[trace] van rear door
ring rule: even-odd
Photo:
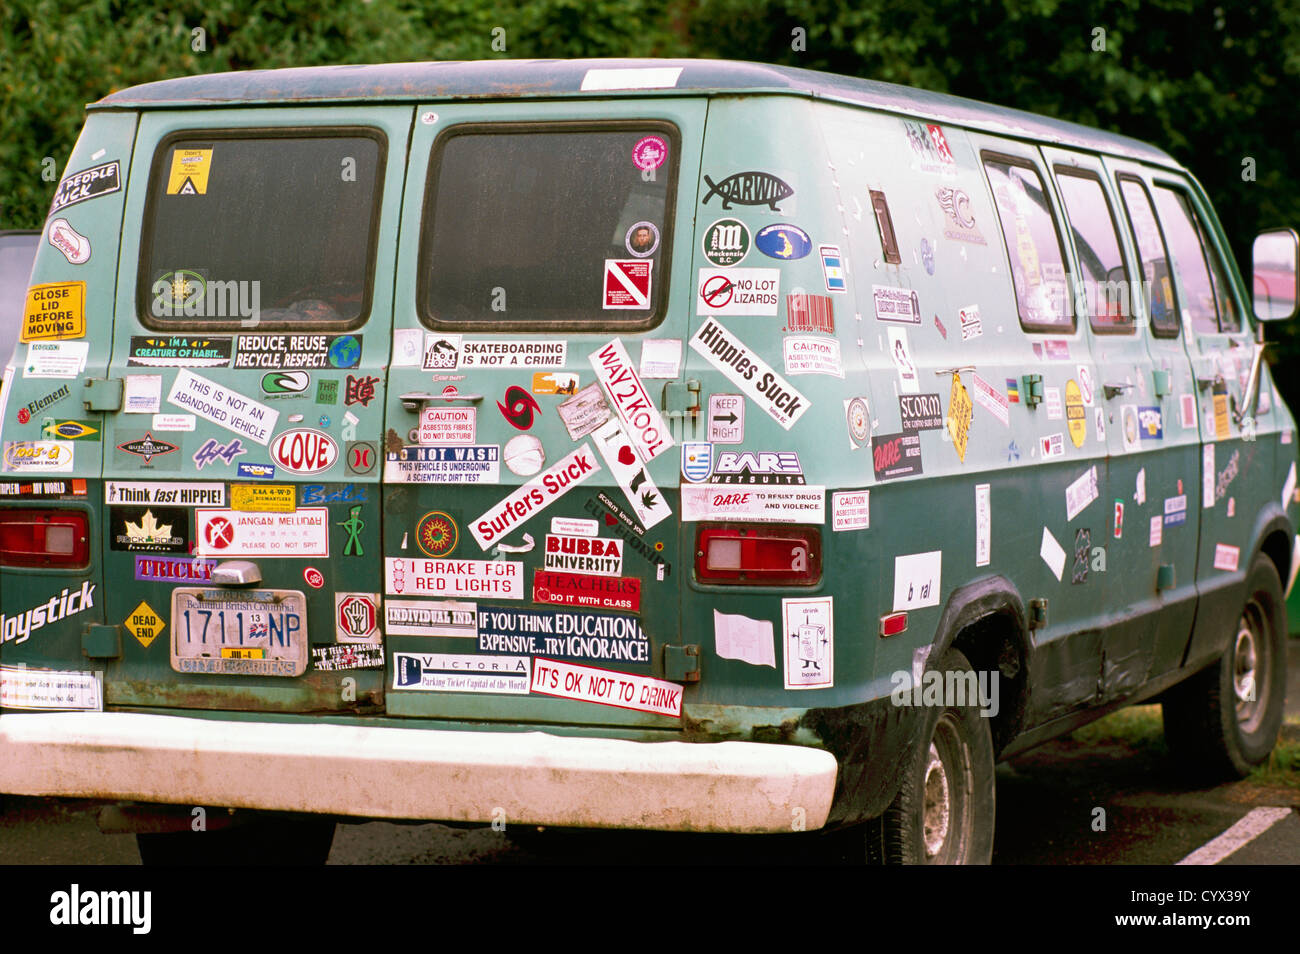
[[[382,430],[382,387],[391,335],[392,283],[400,196],[411,111],[408,107],[156,111],[142,115],[127,192],[109,378],[122,386],[121,406],[105,415],[102,501],[107,518],[102,541],[109,621],[124,625],[121,661],[107,669],[106,699],[109,704],[274,711],[339,710],[377,706],[383,697],[378,617],[380,584],[377,439]]]
[[[677,727],[681,686],[664,678],[664,646],[679,642],[678,493],[681,433],[673,425],[687,409],[681,367],[691,283],[692,212],[705,114],[704,100],[643,98],[563,103],[427,104],[417,108],[405,198],[395,309],[394,354],[388,380],[383,468],[385,625],[390,658],[388,713],[407,716]]]

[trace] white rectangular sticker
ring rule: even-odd
[[[643,676],[545,659],[534,659],[531,689],[537,693],[680,718],[682,687],[678,684]]]
[[[598,383],[594,382],[581,389],[557,406],[557,411],[571,439],[577,441],[589,434],[612,417],[612,411]]]
[[[869,529],[870,522],[869,489],[858,490],[832,493],[832,529],[837,532],[864,529]]]
[[[472,407],[456,406],[446,406],[440,407],[425,403],[420,412],[418,438],[418,443],[422,445],[475,445],[476,429],[476,409]]]
[[[662,493],[649,475],[649,470],[617,420],[611,419],[592,433],[592,439],[642,525],[647,530],[671,515],[671,509]]]
[[[712,484],[685,485],[681,485],[682,521],[734,520],[820,524],[825,522],[824,509],[825,487],[812,485],[767,487],[757,487],[748,485]]]
[[[195,532],[198,555],[206,557],[258,556],[267,557],[329,557],[329,512],[327,507],[301,508],[292,512],[248,512],[225,509],[198,509],[195,513]]]
[[[437,653],[394,653],[394,690],[491,693],[526,695],[529,691],[530,663],[528,657]]]
[[[895,612],[939,605],[940,597],[942,551],[932,551],[923,553],[895,556],[893,607]]]
[[[126,375],[124,379],[122,412],[129,414],[159,414],[161,403],[162,375]]]
[[[393,337],[393,351],[390,363],[392,367],[416,367],[420,366],[424,334],[423,330],[416,329],[395,329]]]
[[[1045,397],[1046,415],[1048,420],[1061,420],[1063,417],[1063,404],[1060,388],[1045,388],[1044,393]]]
[[[601,469],[591,446],[585,444],[523,484],[473,521],[470,530],[481,549],[487,550],[490,545],[503,539],[524,523]]]
[[[834,644],[833,597],[782,600],[784,673],[784,688],[790,690],[828,688],[834,686]]]
[[[873,298],[876,318],[881,321],[920,324],[921,320],[918,295],[915,291],[891,286],[873,286]]]
[[[392,595],[421,596],[443,596],[496,599],[523,599],[523,562],[504,560],[483,561],[479,560],[385,558],[386,593]]]
[[[743,396],[735,394],[710,394],[708,406],[708,441],[714,443],[742,443],[744,439],[745,400]]]
[[[1048,529],[1044,525],[1042,540],[1040,546],[1040,555],[1059,582],[1062,578],[1066,556],[1065,551]]]
[[[1009,399],[1000,391],[976,373],[972,375],[975,400],[995,417],[1004,427],[1009,426]]]
[[[1215,446],[1212,442],[1203,446],[1203,508],[1210,508],[1214,506],[1216,498],[1216,459]]]
[[[227,390],[223,385],[181,367],[168,396],[168,402],[233,432],[264,446],[268,444],[274,430],[280,412],[236,392]]]
[[[680,373],[683,345],[682,339],[651,339],[643,341],[642,346],[639,374],[643,378],[652,378],[675,379]]]
[[[404,446],[397,451],[385,453],[384,480],[391,483],[487,484],[500,483],[500,445],[473,445],[468,446]]]
[[[152,418],[152,430],[162,432],[193,432],[196,428],[196,417],[190,414],[155,413]]]
[[[1161,515],[1157,515],[1150,518],[1149,543],[1149,547],[1156,547],[1161,545],[1162,541],[1162,535],[1163,521]]]
[[[581,536],[571,536],[548,534],[545,539],[545,547],[543,569],[550,571],[560,571],[584,575],[618,577],[622,575],[623,557],[621,541],[617,539]]]
[[[673,446],[674,441],[653,399],[645,389],[622,342],[616,337],[598,351],[590,354],[589,359],[599,381],[607,393],[611,404],[643,458],[650,461]]]
[[[766,620],[757,620],[738,614],[725,614],[714,609],[715,650],[718,656],[745,662],[754,665],[775,667],[774,632],[773,622]]]
[[[786,336],[784,340],[784,363],[785,373],[789,375],[812,374],[823,374],[843,378],[844,374],[839,341],[833,338],[817,336]]]
[[[36,710],[74,710],[103,711],[102,673],[83,671],[54,671],[0,666],[0,708]]]
[[[990,498],[991,484],[980,484],[975,487],[976,562],[976,567],[988,566],[991,558],[991,505]]]
[[[760,357],[718,322],[706,320],[691,340],[691,346],[755,402],[785,430],[789,430],[810,406],[808,400]]]
[[[499,368],[556,369],[565,368],[567,355],[567,341],[505,340],[464,340],[460,342],[459,363],[460,369],[488,367]]]
[[[416,600],[384,599],[386,635],[434,636],[447,637],[478,638],[477,603],[447,600]]]
[[[1295,462],[1292,460],[1284,485],[1282,492],[1281,503],[1283,510],[1287,511],[1291,503],[1297,484],[1297,474]]]
[[[28,473],[71,472],[73,468],[75,445],[69,441],[25,441],[11,442],[5,441],[4,446],[4,456],[3,465],[4,471]]]
[[[136,504],[155,505],[221,507],[225,506],[225,485],[219,482],[187,483],[105,481],[105,503],[113,505]]]
[[[1238,569],[1239,561],[1239,548],[1223,544],[1215,544],[1214,568],[1234,572]]]
[[[1066,488],[1066,499],[1067,521],[1071,521],[1098,497],[1097,471],[1095,465],[1081,475]]]
[[[919,376],[911,355],[906,329],[890,327],[887,331],[888,335],[890,356],[898,371],[901,390],[907,393],[919,393]]]
[[[599,531],[599,522],[593,519],[565,517],[554,517],[551,521],[551,533],[555,534],[575,536],[596,536]]]
[[[84,341],[55,341],[28,343],[27,358],[23,365],[23,378],[77,378],[84,370],[88,355],[89,343]]]
[[[594,91],[671,88],[676,86],[682,67],[648,67],[646,68],[599,68],[586,70],[581,87],[581,91]]]
[[[774,316],[778,314],[780,269],[759,268],[709,268],[699,268],[697,307],[697,316]]]

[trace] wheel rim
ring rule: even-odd
[[[1258,729],[1268,708],[1269,678],[1271,664],[1266,616],[1257,601],[1252,600],[1247,606],[1238,624],[1233,657],[1233,688],[1237,723],[1242,733],[1249,734]]]
[[[947,864],[963,863],[968,855],[973,824],[973,780],[972,757],[954,712],[946,711],[940,717],[933,735],[924,776],[922,816],[922,839],[926,863]]]

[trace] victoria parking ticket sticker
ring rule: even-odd
[[[167,195],[206,195],[213,149],[209,148],[177,149],[173,151],[171,165],[166,192]]]
[[[85,336],[85,282],[72,282],[35,285],[28,288],[19,341],[24,342],[43,340],[80,338]]]
[[[652,260],[605,260],[604,295],[603,309],[648,310],[651,305]]]

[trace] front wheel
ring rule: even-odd
[[[1277,739],[1282,718],[1285,687],[1285,606],[1279,574],[1272,561],[1262,554],[1256,557],[1247,578],[1246,600],[1224,653],[1218,662],[1170,690],[1161,703],[1166,740],[1172,754],[1195,776],[1208,782],[1242,777],[1267,759]]]
[[[992,854],[995,811],[994,754],[989,719],[981,715],[981,704],[967,695],[959,706],[956,699],[944,699],[945,705],[926,708],[919,744],[912,753],[897,796],[881,817],[865,825],[868,860],[894,864],[946,865],[951,864],[990,864]],[[939,672],[965,674],[969,686],[972,667],[962,652],[950,649],[936,667]]]

